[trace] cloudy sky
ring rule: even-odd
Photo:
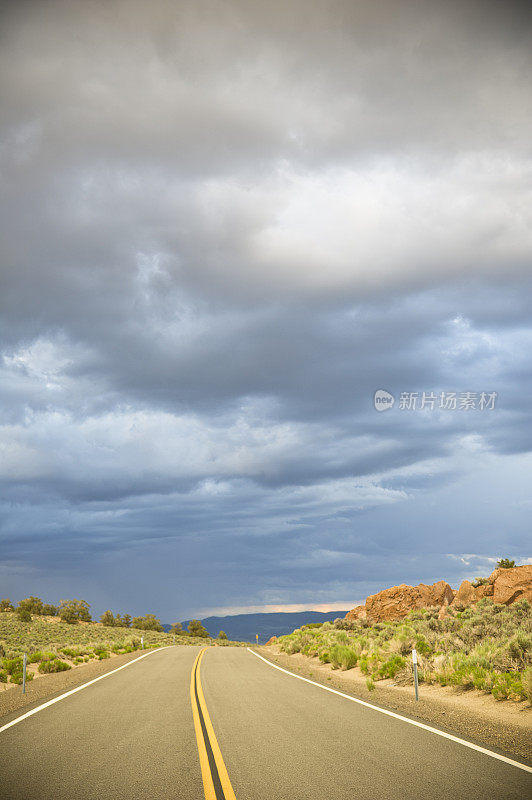
[[[155,612],[166,621],[214,613],[293,608],[348,608],[386,585],[486,575],[500,555],[531,562],[532,397],[532,24],[524,3],[396,0],[151,0],[5,0],[1,5],[0,91],[3,112],[0,139],[2,211],[0,386],[0,596],[85,597],[94,611]],[[373,393],[382,387],[397,398],[389,411],[376,412]],[[402,393],[417,393],[416,408],[401,408]],[[457,409],[439,407],[451,392],[457,392]],[[481,393],[498,395],[482,409]],[[421,409],[423,392],[438,399]],[[475,408],[459,407],[468,391]]]

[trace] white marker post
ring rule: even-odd
[[[258,646],[259,640],[259,634],[256,634],[256,642]]]
[[[145,637],[141,636],[141,649],[144,649],[144,638]]]
[[[412,658],[414,675],[415,697],[416,701],[420,700],[419,699],[418,688],[418,682],[417,659],[417,654],[416,649],[412,649]]]
[[[24,653],[23,658],[23,679],[22,690],[24,694],[26,691],[26,682],[27,660],[27,655],[28,654]]]

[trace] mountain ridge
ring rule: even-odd
[[[221,616],[210,616],[200,620],[203,625],[212,637],[217,637],[220,630],[224,630],[230,640],[255,642],[257,633],[259,637],[259,643],[264,643],[274,635],[283,635],[291,632],[302,625],[314,622],[323,622],[345,616],[349,611],[340,610],[328,612],[311,611],[291,612],[267,612]],[[185,620],[181,623],[185,630],[191,620]],[[170,628],[170,624],[166,623],[162,625],[167,632]]]

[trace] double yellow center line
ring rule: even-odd
[[[205,800],[236,800],[208,712],[201,684],[201,662],[207,648],[203,648],[199,653],[194,663],[191,676],[190,693],[195,730],[205,796]]]

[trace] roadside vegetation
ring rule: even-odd
[[[495,605],[491,599],[483,598],[475,606],[448,610],[448,617],[439,620],[437,608],[412,611],[404,620],[371,624],[365,620],[349,621],[344,619],[305,626],[277,640],[282,652],[317,657],[335,669],[347,670],[357,666],[365,677],[368,688],[372,689],[378,681],[393,679],[396,684],[413,683],[412,648],[418,652],[418,673],[420,682],[452,686],[462,690],[477,689],[491,694],[498,700],[528,700],[532,705],[532,623],[531,604],[525,599],[508,606]]]
[[[114,614],[109,610],[102,615],[99,623],[92,623],[89,604],[82,600],[65,600],[58,606],[47,604],[37,597],[28,597],[15,607],[8,598],[0,601],[0,684],[22,684],[23,654],[27,654],[27,680],[31,682],[36,674],[46,674],[65,671],[91,661],[108,659],[116,655],[136,652],[142,648],[142,637],[144,650],[173,644],[190,645],[207,645],[215,643],[199,620],[192,620],[185,631],[178,622],[166,633],[159,619],[152,613],[133,618],[129,615]],[[226,635],[222,635],[215,641],[218,646],[241,644],[228,641]]]

